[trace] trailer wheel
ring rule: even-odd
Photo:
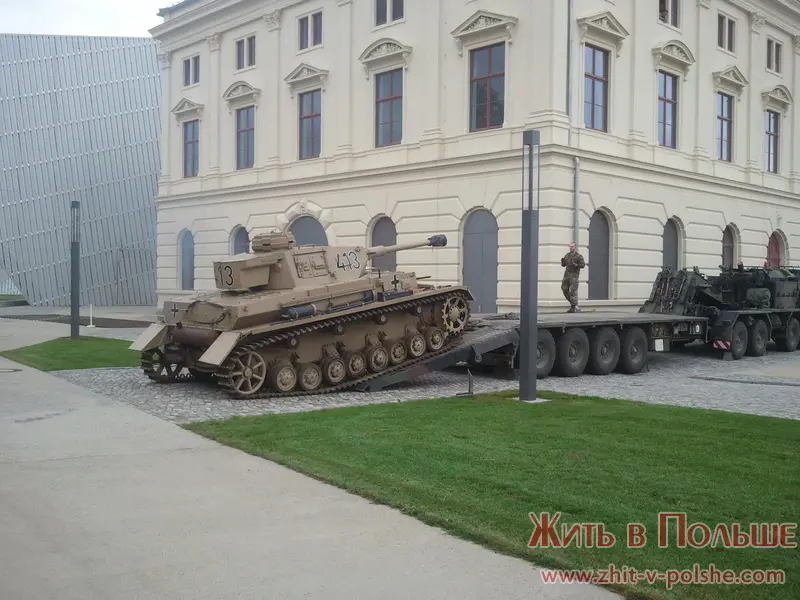
[[[732,357],[735,361],[741,359],[744,354],[749,342],[749,334],[748,329],[742,321],[737,321],[732,329],[731,352]]]
[[[777,340],[777,345],[780,351],[791,352],[795,351],[800,343],[800,322],[796,317],[791,317],[788,322],[784,334]]]
[[[586,367],[589,357],[589,342],[587,334],[581,328],[572,328],[567,330],[564,334],[560,336],[557,342],[557,359],[555,365],[557,372],[561,375],[567,377],[576,377],[583,373]]]
[[[588,371],[593,374],[598,375],[606,375],[611,373],[616,367],[620,358],[620,351],[621,345],[619,337],[615,331],[609,327],[605,327],[598,330],[594,331],[589,335],[590,349],[590,354],[588,364]]]
[[[768,339],[768,328],[766,323],[761,319],[756,319],[748,332],[748,341],[746,353],[749,356],[755,356],[753,357],[763,356],[766,352],[766,346]]]
[[[617,370],[626,374],[635,374],[641,371],[647,363],[648,358],[647,337],[644,331],[639,327],[631,327],[625,329],[622,334],[620,340],[621,350]]]
[[[556,345],[552,335],[547,329],[539,329],[537,336],[537,379],[543,379],[550,375],[556,360]]]

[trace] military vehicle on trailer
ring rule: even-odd
[[[462,336],[470,316],[469,302],[474,299],[467,288],[460,286],[437,287],[420,283],[415,274],[369,268],[369,259],[406,249],[447,246],[447,237],[437,234],[423,242],[373,247],[297,246],[292,233],[268,233],[253,237],[251,254],[235,255],[213,264],[217,292],[198,293],[184,299],[163,303],[163,322],[152,324],[130,347],[141,352],[142,368],[147,377],[162,384],[193,379],[213,380],[234,398],[255,398],[330,392],[356,386],[376,377],[402,370],[446,352]]]

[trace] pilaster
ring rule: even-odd
[[[208,113],[207,123],[201,123],[202,130],[207,130],[202,137],[205,142],[200,150],[202,156],[207,155],[208,174],[209,182],[215,190],[218,185],[218,178],[220,171],[220,151],[219,136],[221,112],[219,108],[221,100],[219,97],[221,69],[220,51],[221,34],[216,32],[207,38],[209,53],[209,75],[210,81],[208,102],[211,109]]]
[[[615,111],[617,115],[628,114],[628,129],[629,157],[636,160],[647,160],[646,152],[648,144],[648,136],[657,145],[657,137],[653,135],[651,123],[654,116],[650,107],[658,105],[654,102],[646,101],[637,106],[637,101],[641,102],[640,86],[635,82],[644,81],[656,82],[657,80],[653,56],[649,53],[637,52],[629,52],[631,62],[628,105],[617,107]],[[631,38],[629,42],[631,48],[638,48],[637,38],[640,32],[650,30],[648,21],[653,13],[650,9],[644,10],[640,2],[632,2],[632,9],[633,20],[631,30]]]
[[[711,160],[714,155],[713,143],[715,138],[714,129],[716,121],[714,113],[715,102],[713,92],[712,78],[708,73],[706,65],[710,63],[715,51],[716,36],[708,35],[708,31],[716,31],[716,14],[710,11],[710,0],[697,0],[696,17],[697,24],[696,33],[696,61],[695,70],[697,74],[696,81],[696,108],[693,121],[694,127],[693,167],[697,173],[711,174],[712,170]]]
[[[158,182],[159,196],[166,196],[170,194],[171,188],[171,170],[172,136],[171,109],[173,102],[171,95],[172,82],[171,77],[172,72],[171,67],[172,53],[165,52],[158,55],[158,59],[161,69],[162,107],[161,116],[161,172]]]
[[[427,82],[437,82],[437,84],[428,86],[427,93],[431,103],[427,105],[432,109],[422,113],[422,131],[420,137],[422,144],[420,156],[421,160],[434,160],[442,157],[441,142],[443,133],[445,108],[444,104],[447,100],[447,95],[441,92],[443,85],[442,68],[443,44],[452,44],[452,40],[447,36],[443,35],[442,10],[442,0],[430,0],[426,5],[426,12],[430,13],[430,18],[425,19],[423,27],[426,31],[426,37],[432,41],[434,46],[437,50],[434,55],[418,68],[427,70],[427,75],[418,74],[417,78],[424,77]],[[446,54],[453,55],[452,49]]]
[[[793,192],[800,193],[800,153],[797,148],[798,144],[796,140],[800,140],[800,116],[798,116],[797,107],[793,106],[790,112],[792,137],[791,152],[790,156],[791,166],[789,175]],[[800,98],[800,36],[794,37],[794,51],[792,55],[792,76],[791,81],[792,93],[796,98]]]
[[[272,171],[279,170],[281,149],[281,136],[282,126],[280,117],[282,106],[287,100],[285,90],[281,87],[278,93],[266,93],[264,100],[264,120],[267,139],[266,144],[267,148],[265,166],[270,175],[266,179],[271,180],[280,179],[279,173],[272,174]],[[262,55],[267,65],[266,72],[276,74],[279,81],[284,77],[281,71],[281,9],[275,9],[265,14],[263,18],[266,26],[265,46],[266,50]]]
[[[747,131],[746,140],[747,144],[745,168],[747,181],[751,183],[762,183],[762,177],[764,149],[763,138],[765,137],[763,111],[760,98],[755,96],[760,90],[754,89],[754,73],[756,68],[763,68],[763,64],[756,67],[756,49],[761,38],[760,32],[766,21],[766,16],[754,11],[750,16],[750,29],[748,53],[748,71],[747,76],[750,82],[747,88],[746,104],[747,108],[747,119],[742,119]],[[738,113],[742,115],[743,110]]]
[[[354,53],[352,29],[353,11],[353,5],[352,0],[337,0],[338,7],[336,14],[338,43],[336,47],[337,63],[343,67],[338,75],[334,95],[340,99],[349,99],[353,97],[353,56],[358,52]],[[352,110],[353,102],[349,101],[344,102],[340,100],[337,104],[334,123],[332,117],[334,113],[330,110],[326,111],[330,120],[327,129],[335,128],[337,144],[335,151],[336,162],[344,170],[349,170],[351,166],[353,149],[352,140]]]

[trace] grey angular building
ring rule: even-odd
[[[133,38],[0,34],[0,274],[7,274],[0,286],[20,290],[32,306],[68,306],[70,302],[70,207],[73,199],[81,202],[81,305],[153,305],[156,301],[156,219],[155,206],[160,168],[159,141],[160,132],[161,72],[157,61],[158,43],[150,38]]]

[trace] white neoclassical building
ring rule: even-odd
[[[470,285],[481,312],[515,310],[519,300],[523,130],[533,127],[541,132],[540,297],[544,309],[563,310],[560,258],[574,239],[589,263],[578,288],[583,307],[635,307],[646,298],[661,264],[717,269],[720,264],[777,262],[800,264],[800,124],[794,99],[800,97],[800,9],[794,0],[187,0],[160,12],[165,20],[151,31],[161,43],[163,78],[162,167],[158,200],[158,284],[160,300],[214,287],[211,262],[227,254],[248,251],[251,236],[275,228],[291,229],[300,243],[375,244],[408,241],[441,232],[449,237],[447,248],[405,251],[396,257],[396,267],[430,276],[436,283]]]

